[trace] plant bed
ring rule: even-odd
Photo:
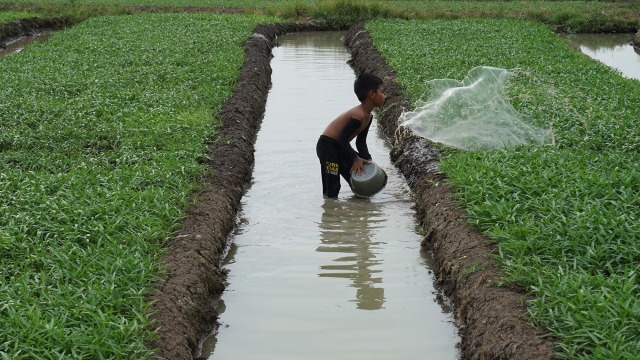
[[[0,110],[0,168],[0,322],[4,325],[0,337],[0,358],[146,358],[154,356],[147,343],[156,337],[154,325],[149,323],[150,303],[146,301],[162,272],[159,262],[166,239],[177,230],[192,193],[211,169],[203,164],[208,161],[207,143],[220,140],[213,127],[219,120],[214,116],[231,92],[243,60],[242,45],[256,25],[274,18],[203,14],[148,14],[111,17],[96,17],[54,34],[45,42],[31,45],[20,53],[0,58]]]

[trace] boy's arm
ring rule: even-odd
[[[370,121],[368,125],[361,133],[357,135],[356,140],[356,147],[358,151],[358,156],[363,159],[366,160],[371,160],[372,158],[368,150],[368,146],[367,145],[366,140],[372,121]]]
[[[355,157],[359,154],[351,147],[350,143],[350,139],[353,133],[360,127],[361,123],[357,120],[352,118],[348,122],[344,127],[339,135],[337,140],[343,152],[349,156],[352,160]]]

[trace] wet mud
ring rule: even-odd
[[[7,42],[20,37],[28,36],[32,36],[42,31],[55,30],[60,30],[65,28],[65,27],[73,25],[73,21],[68,18],[30,18],[28,19],[22,19],[14,21],[8,23],[0,24],[0,47],[4,47]]]
[[[224,290],[225,273],[221,270],[221,262],[227,248],[229,235],[234,228],[241,198],[250,181],[254,160],[254,144],[264,111],[271,80],[270,58],[278,34],[300,31],[342,30],[334,24],[314,22],[298,24],[275,24],[258,26],[245,45],[245,62],[232,95],[220,112],[219,140],[210,145],[213,172],[202,186],[176,235],[166,242],[166,254],[162,261],[166,271],[149,300],[152,319],[159,338],[148,346],[157,350],[157,356],[168,359],[192,359],[199,340],[210,333],[217,317],[212,303]],[[461,355],[462,359],[552,359],[552,342],[547,338],[541,338],[544,332],[531,326],[526,319],[525,294],[518,289],[496,286],[502,275],[491,258],[494,248],[487,239],[466,224],[463,213],[455,203],[446,184],[446,176],[437,172],[437,165],[442,154],[426,140],[397,129],[397,119],[403,108],[410,107],[397,85],[393,73],[373,46],[369,36],[361,25],[355,25],[348,31],[345,41],[352,54],[352,66],[357,73],[372,72],[383,78],[387,89],[387,104],[379,116],[380,126],[393,144],[391,158],[406,178],[415,195],[417,212],[426,234],[422,244],[434,252],[436,278],[448,297],[453,300],[462,338]]]

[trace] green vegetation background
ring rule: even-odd
[[[242,45],[258,23],[274,21],[265,17],[229,15],[151,14],[93,18],[58,33],[45,42],[32,44],[25,51],[0,59],[0,236],[0,356],[12,359],[97,359],[101,358],[140,359],[150,355],[145,345],[151,338],[145,297],[162,271],[156,263],[162,252],[161,243],[177,228],[189,196],[208,169],[195,159],[207,157],[207,142],[215,140],[213,115],[230,94],[244,57]]]
[[[154,335],[149,332],[144,298],[161,271],[155,262],[162,253],[160,243],[177,227],[189,196],[208,169],[195,160],[207,156],[206,144],[214,139],[215,112],[230,93],[242,61],[242,43],[258,23],[277,21],[271,14],[289,18],[322,17],[342,24],[356,19],[397,18],[372,20],[366,25],[409,96],[417,100],[427,89],[424,81],[436,78],[462,79],[471,68],[480,64],[518,70],[507,87],[507,95],[517,110],[541,126],[554,126],[558,147],[485,152],[454,152],[441,164],[471,220],[498,244],[498,257],[509,277],[504,282],[517,282],[537,296],[531,307],[532,321],[553,331],[564,358],[635,359],[640,352],[639,239],[639,84],[570,49],[550,28],[572,31],[638,29],[639,3],[579,2],[283,1],[154,1],[91,2],[75,1],[1,2],[0,23],[31,16],[69,16],[84,21],[21,53],[0,59],[0,305],[0,354],[5,358],[144,358],[152,355],[145,345]],[[253,15],[161,14],[125,15],[137,12],[132,5],[175,6],[178,13],[184,6],[239,7]]]

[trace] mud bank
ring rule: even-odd
[[[31,18],[27,19],[23,19],[4,24],[0,24],[0,46],[4,45],[6,41],[16,38],[26,36],[30,36],[44,30],[60,30],[68,26],[73,25],[73,21],[68,18]]]
[[[372,72],[383,78],[387,89],[387,104],[379,120],[392,145],[392,160],[406,178],[415,195],[415,203],[419,218],[426,234],[422,243],[433,252],[438,282],[455,304],[456,318],[461,328],[461,350],[463,359],[553,359],[553,342],[540,337],[546,333],[528,324],[525,305],[526,295],[518,289],[496,286],[502,276],[491,257],[494,249],[489,240],[481,235],[477,230],[468,226],[462,211],[456,204],[446,183],[446,175],[437,172],[437,163],[442,155],[428,140],[416,137],[405,131],[398,131],[397,120],[403,108],[409,105],[400,92],[393,73],[373,46],[370,37],[360,24],[350,28],[345,40],[352,54],[352,64],[357,73]]]
[[[640,48],[640,29],[636,34],[633,39],[633,44],[635,48]]]
[[[245,62],[233,93],[220,112],[219,140],[211,145],[211,159],[208,163],[214,170],[195,197],[194,204],[187,211],[180,230],[166,244],[166,254],[162,261],[166,271],[149,300],[152,319],[159,338],[148,346],[157,350],[157,356],[168,359],[192,359],[197,349],[198,341],[211,332],[217,315],[211,302],[224,291],[225,274],[219,268],[227,246],[229,235],[234,228],[241,198],[250,180],[254,161],[254,144],[264,111],[271,80],[271,50],[275,45],[276,36],[289,32],[333,30],[346,30],[346,26],[316,22],[300,24],[272,24],[259,26],[245,44]],[[385,80],[388,95],[386,108],[378,115],[381,128],[392,141],[392,159],[415,193],[417,211],[427,234],[422,243],[434,252],[438,282],[456,305],[456,317],[461,327],[463,359],[552,359],[552,342],[540,338],[543,333],[526,322],[525,296],[519,290],[495,286],[501,275],[489,255],[493,249],[488,240],[466,225],[462,213],[457,207],[445,183],[445,176],[436,172],[441,154],[428,141],[397,130],[397,119],[402,110],[411,105],[403,97],[392,72],[372,45],[370,38],[361,25],[356,25],[349,30],[345,40],[352,54],[352,65],[357,73],[373,72]]]

